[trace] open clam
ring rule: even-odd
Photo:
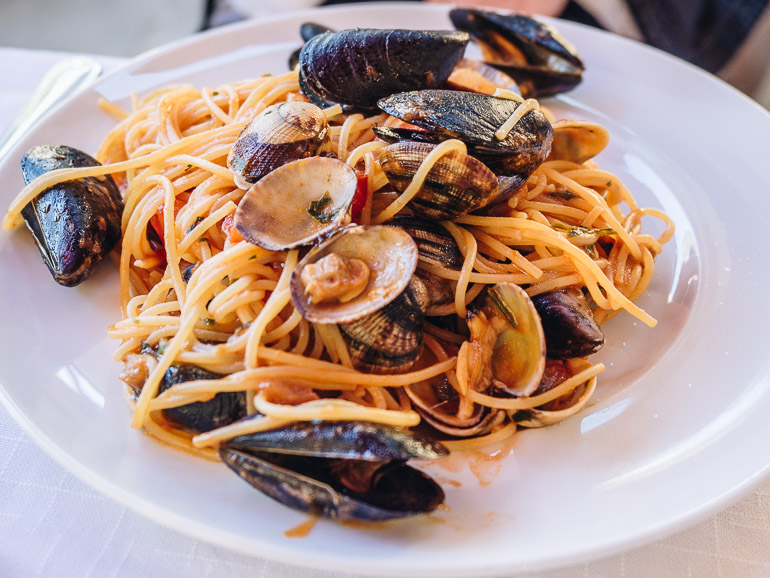
[[[609,133],[606,128],[599,124],[582,120],[560,120],[553,123],[554,135],[549,160],[566,160],[580,164],[596,156],[604,150],[609,142]]]
[[[228,155],[227,162],[228,168],[232,171],[236,186],[247,191],[252,184],[273,170],[292,161],[317,155],[330,140],[327,120],[322,110],[313,104],[297,101],[276,104],[268,107],[258,115],[244,128]]]
[[[220,458],[246,482],[284,505],[306,512],[341,521],[361,520],[372,521],[400,518],[433,511],[444,501],[444,492],[429,476],[405,464],[408,459],[436,459],[448,455],[446,448],[427,438],[400,428],[364,422],[320,422],[296,423],[274,430],[241,436],[228,441],[220,449]]]
[[[235,227],[247,241],[269,250],[279,251],[309,244],[343,225],[349,218],[349,209],[357,188],[357,179],[355,171],[345,163],[336,159],[324,157],[311,157],[286,164],[272,171],[252,186],[241,200],[235,214]]]
[[[521,288],[511,283],[499,283],[490,288],[484,299],[468,313],[468,324],[471,336],[469,365],[471,369],[470,382],[474,388],[481,391],[491,386],[498,390],[514,396],[527,396],[532,394],[540,383],[545,367],[546,357],[545,338],[539,316],[531,300]]]
[[[307,254],[296,267],[290,282],[292,302],[305,318],[316,323],[337,324],[346,343],[354,368],[373,373],[398,373],[408,370],[419,355],[422,345],[422,327],[429,300],[427,289],[414,274],[419,250],[409,234],[398,228],[382,226],[347,228]]]

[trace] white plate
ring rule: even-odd
[[[684,63],[642,45],[565,21],[558,25],[580,50],[588,68],[581,86],[550,103],[558,113],[598,120],[608,127],[614,140],[598,162],[621,176],[643,206],[662,207],[677,220],[677,235],[657,262],[655,279],[640,304],[660,321],[652,330],[624,315],[607,326],[607,347],[598,357],[608,365],[592,407],[558,426],[523,433],[489,460],[477,455],[430,471],[444,482],[450,511],[372,529],[321,522],[303,539],[288,539],[283,533],[306,518],[260,496],[223,467],[171,451],[131,429],[111,356],[116,344],[105,338],[105,329],[118,315],[117,273],[108,265],[84,286],[69,290],[54,285],[26,231],[0,234],[0,301],[5,306],[0,331],[0,398],[31,437],[67,468],[108,495],[159,522],[205,540],[259,556],[309,566],[373,574],[480,575],[549,568],[603,556],[662,537],[721,509],[760,482],[770,464],[770,358],[767,354],[767,328],[770,323],[767,218],[770,213],[770,178],[765,170],[770,119],[762,109],[726,85]],[[6,207],[22,184],[17,162],[22,151],[36,143],[67,143],[93,152],[112,123],[95,105],[99,95],[125,103],[131,90],[143,92],[164,83],[187,82],[208,86],[285,68],[286,55],[297,45],[299,23],[310,19],[338,28],[355,26],[449,28],[445,7],[389,4],[338,8],[241,25],[177,43],[138,59],[54,112],[0,166],[0,205]]]

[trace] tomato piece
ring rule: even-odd
[[[242,241],[243,237],[237,229],[234,222],[234,216],[235,215],[231,214],[226,216],[223,220],[221,227],[222,231],[231,243],[236,243]]]
[[[353,199],[351,209],[351,213],[354,218],[361,213],[366,203],[368,191],[368,175],[357,173],[357,187]]]

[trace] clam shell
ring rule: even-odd
[[[417,246],[407,232],[396,228],[383,226],[359,227],[347,228],[310,251],[298,264],[290,279],[291,298],[294,305],[308,321],[322,323],[341,323],[355,321],[388,305],[406,288],[417,265],[418,255]],[[344,303],[327,301],[318,303],[311,303],[306,296],[301,278],[303,267],[318,261],[333,252],[345,258],[356,258],[365,262],[370,270],[368,285],[360,295]]]
[[[297,101],[276,104],[267,108],[253,119],[244,129],[228,154],[227,165],[233,173],[236,184],[239,188],[247,189],[255,182],[273,170],[292,161],[317,155],[324,145],[329,142],[328,123],[323,111],[313,104]]]
[[[392,374],[408,371],[420,355],[423,336],[422,328],[426,311],[430,303],[427,291],[418,277],[412,276],[406,289],[393,301],[381,309],[353,322],[340,324],[339,328],[346,343],[354,367],[360,371],[379,374]]]
[[[498,189],[497,176],[481,162],[470,156],[457,151],[451,151],[436,162],[428,173],[418,193],[410,201],[409,206],[415,213],[438,220],[452,219],[478,209],[486,205],[488,201],[496,196]],[[400,192],[405,191],[425,159],[436,146],[431,144],[405,141],[382,147],[378,152],[379,162],[391,185]]]
[[[251,187],[241,200],[235,214],[235,227],[247,241],[269,250],[278,251],[309,244],[336,229],[345,222],[357,187],[357,179],[355,171],[345,163],[336,159],[323,157],[311,157],[286,164],[271,172]]]

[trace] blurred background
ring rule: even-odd
[[[246,18],[265,16],[314,6],[323,3],[338,3],[346,0],[58,0],[0,0],[0,46],[132,57],[150,49],[208,28],[220,26]],[[711,15],[727,23],[723,28],[734,38],[743,32],[733,20],[750,11],[764,16],[756,19],[749,38],[719,70],[720,75],[770,110],[770,10],[767,0],[672,0],[666,8],[669,12],[650,13],[649,18],[659,17],[650,30],[645,30],[645,38],[664,33],[666,28],[689,22],[688,10],[693,11],[692,21],[696,23]],[[662,6],[666,0],[498,0],[470,0],[470,2],[561,16],[619,32],[631,37],[641,38],[640,30],[626,27],[630,9],[638,18],[640,5]],[[700,47],[716,44],[716,39],[689,38],[690,46]],[[663,46],[658,42],[658,46],[677,54],[676,47]],[[689,35],[702,34],[696,27]]]

